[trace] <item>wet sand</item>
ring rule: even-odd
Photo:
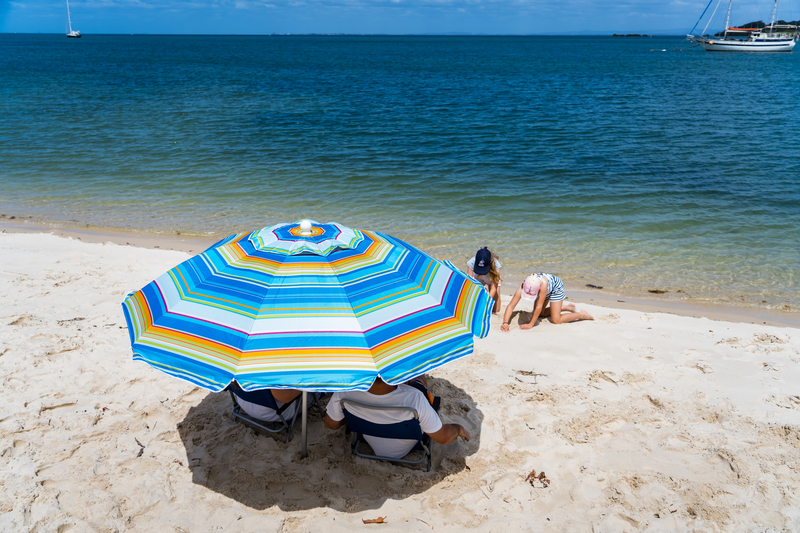
[[[589,302],[606,307],[635,310],[647,312],[658,312],[698,318],[703,317],[715,320],[800,328],[800,313],[724,305],[714,305],[662,299],[657,297],[644,298],[639,295],[623,294],[601,289],[577,288],[567,284],[567,296],[572,300]],[[45,233],[89,243],[103,243],[108,242],[120,245],[151,249],[174,250],[194,254],[202,252],[224,236],[207,236],[170,233],[166,234],[124,231],[98,227],[75,228],[64,227],[54,228],[48,225],[31,222],[8,220],[0,220],[0,232],[13,233]],[[508,303],[515,288],[517,280],[507,280],[503,288],[503,301]]]

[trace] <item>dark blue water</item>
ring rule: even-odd
[[[800,305],[800,69],[800,54],[713,54],[698,49],[670,53],[680,40],[597,37],[314,37],[86,36],[78,41],[60,36],[1,35],[0,46],[0,212],[50,223],[221,234],[307,217],[389,232],[459,265],[484,244],[501,256],[509,284],[526,271],[554,271],[576,289],[588,282],[625,293],[645,294],[651,288],[669,289],[668,297],[768,306]]]

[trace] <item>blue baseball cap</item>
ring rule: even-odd
[[[489,273],[492,257],[491,252],[485,247],[479,250],[476,254],[475,258],[475,262],[473,272],[478,275],[484,275]]]

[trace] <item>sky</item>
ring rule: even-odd
[[[348,33],[418,34],[423,33],[526,34],[589,33],[604,35],[621,32],[685,34],[691,29],[709,0],[71,0],[70,5],[73,28],[85,33],[190,34]],[[63,33],[66,25],[66,0],[0,0],[0,33]],[[770,17],[771,10],[770,0],[737,0],[733,10],[732,25]],[[782,0],[778,18],[794,19],[790,4],[798,0]],[[726,3],[722,3],[710,31],[721,29]]]

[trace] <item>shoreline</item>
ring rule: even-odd
[[[220,240],[222,237],[208,237],[196,235],[176,233],[160,233],[141,231],[128,231],[120,229],[89,226],[85,228],[58,226],[35,222],[10,222],[6,219],[0,219],[0,232],[11,233],[49,233],[64,238],[71,238],[90,243],[100,243],[111,242],[118,245],[171,250],[192,253],[199,253]]]
[[[638,295],[582,289],[571,289],[567,283],[567,298],[578,303],[588,303],[608,308],[664,313],[695,318],[707,318],[711,320],[756,324],[780,327],[800,328],[800,314],[775,310],[758,309],[722,304],[685,303],[681,301],[644,298]],[[90,226],[83,228],[61,226],[57,227],[37,222],[12,221],[8,219],[0,219],[0,233],[48,233],[62,238],[75,239],[88,243],[102,243],[109,242],[119,245],[150,249],[170,250],[198,254],[219,240],[224,236],[204,236],[189,234],[150,233],[142,231],[127,231],[120,229]],[[502,290],[502,304],[507,304],[514,291]],[[506,288],[515,286],[507,281]]]

